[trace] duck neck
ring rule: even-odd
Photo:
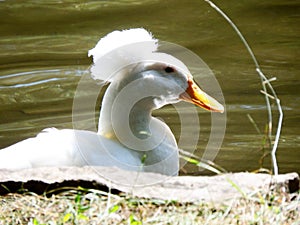
[[[144,139],[152,135],[151,134],[149,127],[151,120],[153,119],[151,115],[153,108],[154,108],[153,99],[152,97],[148,97],[139,101],[134,105],[130,111],[129,118],[129,122],[130,128],[132,132],[137,138]]]
[[[121,96],[119,88],[120,89],[119,85],[111,83],[106,92],[103,99],[100,114],[98,129],[98,133],[101,135],[111,139],[117,139],[117,133],[119,132],[123,133],[130,132],[136,137],[142,139],[147,138],[150,134],[149,125],[152,119],[153,119],[151,115],[152,111],[155,107],[153,97],[144,98],[136,102],[130,106],[130,102],[126,101],[126,96]],[[135,97],[137,96],[131,95],[130,96]]]

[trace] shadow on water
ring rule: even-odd
[[[222,88],[226,103],[227,115],[227,128],[224,142],[215,162],[229,171],[257,170],[263,152],[262,148],[264,128],[267,120],[266,109],[263,96],[259,92],[260,82],[250,58],[237,36],[220,16],[203,1],[190,1],[186,2],[170,1],[84,1],[79,3],[71,0],[59,1],[28,1],[0,1],[0,116],[0,149],[25,138],[34,136],[45,127],[72,128],[72,105],[77,83],[81,77],[87,73],[92,60],[87,58],[87,51],[93,47],[101,36],[113,30],[137,27],[144,27],[152,32],[157,38],[185,46],[201,57],[214,72]],[[300,171],[299,101],[299,75],[299,40],[300,4],[294,1],[242,1],[233,0],[225,2],[215,1],[236,23],[246,37],[258,58],[264,72],[268,76],[278,78],[274,86],[281,100],[285,114],[284,125],[278,151],[278,159],[280,172]],[[178,139],[180,132],[180,125],[176,111],[173,107],[166,107],[154,113],[169,124]],[[201,129],[199,145],[196,154],[202,156],[210,131],[210,114],[199,110]],[[190,174],[200,173],[193,165],[186,165],[185,170]],[[251,114],[262,134],[258,134],[256,130],[246,115]],[[270,168],[270,156],[264,159],[264,166]],[[88,129],[82,121],[82,128]],[[86,98],[90,94],[87,89]],[[204,89],[206,84],[200,84]]]

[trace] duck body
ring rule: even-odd
[[[135,171],[160,173],[168,175],[175,175],[178,170],[178,153],[174,147],[174,152],[163,152],[163,149],[171,149],[161,145],[161,150],[158,149],[148,152],[149,158],[145,157],[145,162],[141,162],[144,157],[144,153],[126,148],[115,140],[111,140],[91,131],[66,129],[59,130],[54,128],[48,128],[35,137],[24,140],[4,149],[0,150],[0,161],[1,169],[16,170],[39,167],[64,166],[100,166],[117,167],[126,170]],[[159,163],[167,157],[168,155],[168,160],[163,163]],[[153,167],[153,161],[159,162]],[[167,173],[172,169],[173,173]]]
[[[50,128],[46,129],[35,137],[24,140],[0,151],[0,168],[13,170],[47,166],[102,166],[117,167],[126,170],[161,173],[168,175],[177,175],[179,167],[179,163],[177,146],[175,138],[169,127],[164,123],[158,119],[151,116],[152,111],[160,106],[160,101],[166,90],[163,86],[157,85],[157,79],[161,79],[161,75],[155,70],[135,65],[134,69],[130,70],[130,74],[126,74],[121,73],[119,78],[114,79],[109,86],[103,98],[102,106],[99,121],[99,129],[98,133],[90,131],[66,129],[59,130],[55,128]],[[124,108],[124,100],[128,103],[129,99],[140,98],[140,94],[138,90],[147,88],[152,91],[146,94],[147,97],[132,103],[129,114]],[[123,139],[128,136],[129,131],[133,133],[129,140]],[[117,100],[118,95],[125,99]],[[157,137],[157,141],[151,138],[147,140],[150,137]],[[139,143],[135,143],[139,140],[146,140]],[[128,87],[128,83],[134,87]],[[156,88],[149,88],[154,85]],[[166,86],[171,86],[169,82]],[[155,135],[150,134],[155,131]]]
[[[86,165],[116,167],[127,170],[159,173],[172,176],[178,175],[179,165],[178,147],[173,133],[165,123],[151,115],[152,111],[168,104],[172,104],[182,100],[187,101],[209,110],[223,112],[223,106],[202,91],[194,82],[188,70],[181,61],[167,54],[155,52],[157,47],[156,39],[144,29],[133,29],[122,31],[112,32],[100,40],[94,49],[90,50],[89,55],[93,55],[94,64],[91,70],[93,78],[111,82],[103,97],[100,114],[98,132],[80,130],[47,128],[35,137],[30,138],[0,150],[0,169],[6,169],[15,170],[27,168],[50,166],[82,166]],[[142,50],[136,48],[135,43],[146,42]]]

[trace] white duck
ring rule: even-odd
[[[89,51],[89,55],[93,55],[94,64],[91,70],[93,77],[111,82],[103,98],[99,121],[99,128],[98,133],[82,130],[48,128],[44,130],[35,137],[27,139],[4,149],[0,150],[0,168],[15,170],[20,169],[47,166],[82,166],[89,165],[118,167],[127,170],[153,172],[169,175],[177,175],[179,168],[178,150],[175,138],[168,126],[161,121],[151,116],[152,111],[170,103],[175,103],[181,100],[187,101],[212,111],[223,112],[223,106],[206,94],[195,84],[191,75],[182,62],[170,55],[156,52],[158,46],[157,41],[146,30],[140,28],[121,31],[115,31],[100,40],[94,49]]]

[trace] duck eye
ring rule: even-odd
[[[171,73],[174,72],[174,68],[173,68],[169,66],[168,65],[165,69],[166,74],[167,73]]]

